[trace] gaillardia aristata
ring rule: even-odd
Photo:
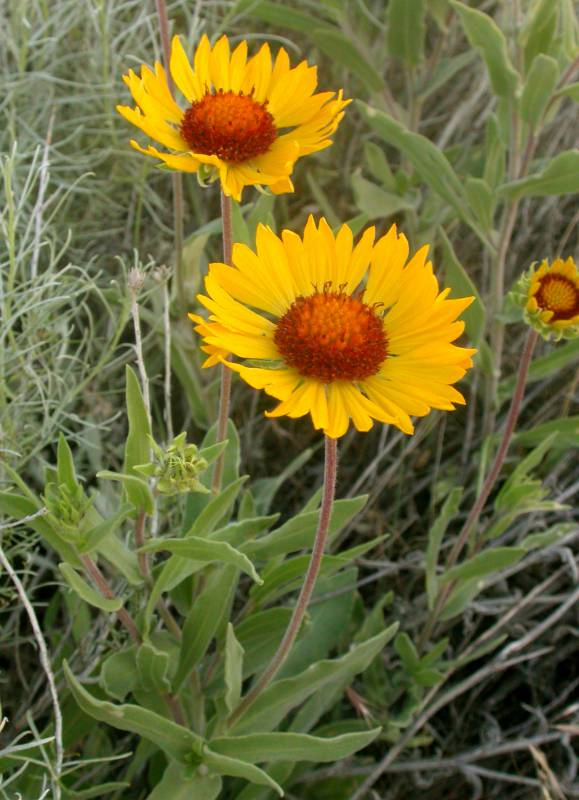
[[[523,306],[525,320],[545,338],[574,338],[579,335],[579,272],[573,259],[569,257],[564,262],[561,258],[555,259],[550,265],[546,259],[537,267],[533,266],[520,280],[514,290],[515,295]]]
[[[219,178],[225,194],[239,201],[244,187],[250,185],[267,186],[275,194],[294,191],[291,176],[297,158],[328,147],[349,101],[343,100],[341,91],[316,93],[317,69],[303,61],[292,69],[286,50],[281,48],[273,62],[268,44],[264,44],[255,56],[248,59],[247,41],[242,41],[231,53],[228,39],[223,35],[213,48],[205,34],[200,40],[191,65],[178,37],[173,38],[170,62],[171,78],[189,105],[182,109],[172,95],[165,70],[159,62],[155,62],[154,70],[144,65],[139,78],[131,69],[124,78],[137,107],[117,106],[117,110],[130,122],[171,152],[163,152],[150,145],[145,149],[132,139],[134,149],[159,159],[171,169],[193,173],[200,172],[210,180]]]
[[[458,317],[474,298],[448,299],[449,290],[440,291],[424,246],[408,261],[409,244],[394,226],[376,242],[374,228],[367,229],[354,247],[352,230],[344,224],[335,236],[324,218],[317,224],[310,216],[302,237],[286,229],[280,237],[262,224],[257,229],[255,253],[244,244],[234,244],[232,264],[212,263],[205,281],[206,294],[198,297],[210,313],[209,320],[190,315],[203,339],[203,348],[209,355],[207,366],[226,353],[252,361],[252,365],[224,360],[225,365],[236,372],[254,388],[263,389],[281,403],[266,415],[300,417],[309,413],[315,426],[331,438],[339,438],[347,432],[350,420],[359,431],[369,431],[374,420],[396,426],[409,435],[414,432],[410,416],[425,416],[432,408],[450,410],[465,400],[452,384],[464,376],[475,350],[453,345],[465,327]]]

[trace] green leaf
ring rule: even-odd
[[[523,48],[525,72],[530,68],[539,54],[549,53],[557,27],[558,9],[559,3],[552,0],[537,0],[531,7],[530,12],[520,33],[520,44]]]
[[[72,452],[64,436],[61,431],[59,438],[57,449],[57,480],[58,484],[63,484],[72,492],[81,488],[76,476],[75,467]]]
[[[564,343],[560,343],[545,355],[533,360],[530,367],[527,379],[527,383],[535,382],[543,379],[553,374],[558,373],[569,366],[573,366],[579,356],[579,339],[575,339]],[[499,389],[499,398],[503,401],[512,396],[516,381],[516,377],[511,377],[501,382]]]
[[[367,215],[369,220],[388,218],[404,210],[416,208],[416,202],[410,202],[405,198],[393,193],[386,191],[376,184],[365,179],[357,170],[351,177],[351,183],[356,205],[361,211]]]
[[[467,199],[475,217],[478,220],[485,231],[490,232],[493,227],[493,217],[495,205],[494,195],[489,186],[483,178],[468,176],[465,183],[465,188]]]
[[[62,665],[68,685],[78,705],[86,714],[99,721],[104,722],[120,730],[134,733],[154,743],[168,755],[180,763],[190,765],[195,762],[195,754],[201,753],[202,739],[191,731],[151,711],[132,704],[117,705],[109,702],[96,699],[78,683],[65,659]]]
[[[329,738],[325,738],[295,733],[277,733],[253,734],[236,737],[224,737],[213,739],[210,743],[212,750],[225,755],[256,763],[267,761],[312,761],[320,763],[334,762],[347,757],[362,749],[375,740],[381,731],[380,727],[364,732],[346,734]]]
[[[513,437],[513,442],[515,445],[532,446],[539,444],[550,434],[554,432],[558,435],[552,445],[555,448],[566,449],[573,447],[579,447],[579,416],[571,416],[557,419],[544,423],[526,431],[516,433]]]
[[[74,796],[74,800],[90,800],[91,798],[100,797],[106,795],[110,796],[112,792],[130,788],[130,782],[111,781],[82,790],[75,789]]]
[[[105,479],[122,482],[126,490],[129,501],[133,504],[136,509],[141,510],[150,515],[154,514],[154,498],[150,488],[146,481],[141,478],[134,475],[123,473],[119,473],[107,470],[102,470],[97,473],[96,478]]]
[[[367,170],[389,191],[394,190],[396,184],[394,176],[390,167],[383,149],[375,143],[367,140],[364,144],[364,155],[367,166]]]
[[[160,782],[148,796],[146,800],[215,800],[219,797],[222,787],[222,782],[219,776],[191,774],[191,766],[186,767],[172,761],[167,767]]]
[[[556,96],[564,96],[569,97],[575,102],[579,102],[579,82],[574,82],[563,87],[556,92]]]
[[[182,557],[202,563],[211,563],[215,562],[234,565],[247,574],[259,585],[263,583],[251,561],[244,554],[237,550],[226,542],[215,541],[192,536],[183,539],[169,538],[152,539],[139,550],[143,552],[153,552],[165,550]]]
[[[440,549],[443,537],[450,521],[457,512],[463,492],[461,486],[452,490],[446,499],[440,512],[429,531],[426,555],[426,585],[429,609],[433,610],[438,593],[438,582],[436,571]]]
[[[484,588],[484,580],[477,578],[466,580],[459,583],[452,592],[446,602],[440,615],[440,620],[445,621],[462,613],[470,603]]]
[[[125,698],[135,687],[137,683],[136,660],[135,662],[136,651],[136,647],[133,645],[118,652],[114,652],[106,658],[102,665],[99,678],[99,682],[102,687],[108,696],[113,698],[122,702]]]
[[[140,684],[147,691],[164,693],[170,689],[169,670],[169,665],[170,661],[168,653],[158,649],[154,645],[149,642],[145,642],[139,646],[136,655],[136,662]]]
[[[312,547],[319,518],[319,510],[298,514],[270,533],[257,540],[247,542],[241,549],[246,553],[254,557],[269,559],[295,551]],[[329,527],[329,536],[330,542],[341,529],[345,527],[364,506],[368,500],[368,495],[361,495],[354,498],[337,500],[334,504]]]
[[[189,529],[185,534],[186,537],[191,536],[207,536],[231,510],[237,498],[240,489],[247,480],[248,476],[242,476],[229,484],[217,495],[213,497],[195,520]]]
[[[523,459],[519,462],[507,480],[503,485],[494,503],[496,509],[504,508],[508,509],[513,507],[510,502],[505,501],[505,497],[515,488],[524,482],[535,467],[539,465],[545,455],[552,446],[556,438],[556,433],[553,432],[547,436]]]
[[[275,3],[268,0],[239,0],[232,10],[237,14],[247,13],[260,20],[271,24],[279,29],[288,29],[308,33],[320,26],[320,19],[309,15],[301,11],[296,10],[284,3]]]
[[[387,12],[387,40],[388,50],[391,55],[398,58],[411,67],[415,67],[424,60],[425,21],[425,0],[389,0]]]
[[[482,239],[486,241],[485,235],[469,212],[463,185],[445,155],[431,142],[424,136],[410,131],[386,113],[358,101],[357,105],[363,118],[383,140],[399,149],[403,155],[411,161],[419,177],[435,192],[445,200],[454,210]]]
[[[406,669],[410,674],[414,673],[419,665],[420,659],[417,650],[409,636],[404,632],[400,632],[396,637],[394,641],[394,647],[402,661]]]
[[[232,624],[228,623],[226,636],[225,651],[225,667],[224,667],[226,691],[225,696],[225,703],[227,708],[230,713],[234,711],[238,704],[241,696],[244,650],[236,637]]]
[[[458,297],[474,296],[474,301],[461,315],[465,322],[466,331],[473,344],[479,344],[484,334],[486,322],[486,312],[485,307],[477,288],[468,274],[456,257],[453,246],[443,228],[438,229],[441,239],[443,265],[445,272],[445,282],[450,285]]]
[[[541,547],[549,547],[557,543],[577,529],[575,523],[558,523],[539,533],[532,534],[527,536],[521,541],[520,546],[527,551]]]
[[[549,101],[556,87],[559,76],[559,66],[555,59],[541,53],[535,57],[526,79],[521,99],[521,115],[534,130],[539,125]]]
[[[90,553],[98,548],[109,536],[113,535],[118,527],[133,511],[133,506],[129,504],[123,504],[119,510],[112,516],[104,520],[79,536],[78,551],[82,554]]]
[[[298,675],[275,682],[265,689],[247,712],[234,727],[235,731],[240,734],[251,733],[257,730],[263,732],[274,729],[285,716],[290,711],[315,693],[344,679],[351,678],[365,670],[372,661],[396,633],[399,623],[394,623],[379,635],[353,647],[346,655],[334,660],[324,660],[312,665]]]
[[[328,27],[324,28],[317,27],[313,30],[308,31],[309,35],[320,49],[336,63],[346,67],[349,72],[353,73],[370,92],[381,92],[385,87],[385,82],[382,76],[368,59],[360,51],[351,37],[347,36],[337,29]]]
[[[280,642],[292,616],[291,608],[276,607],[254,613],[239,623],[235,629],[236,636],[245,652],[245,656],[243,664],[243,675],[244,679],[255,673],[266,665],[274,654]]]
[[[518,76],[510,61],[505,36],[490,16],[476,9],[471,8],[456,0],[451,0],[452,7],[457,11],[469,42],[472,46],[480,50],[486,65],[494,92],[500,97],[513,97],[517,86]]]
[[[124,471],[131,475],[134,466],[147,463],[150,459],[149,455],[150,451],[149,439],[151,432],[150,422],[139,382],[133,370],[127,365],[125,370],[126,378],[126,399],[128,422],[128,432],[125,447]],[[127,494],[131,490],[127,489]]]
[[[276,791],[281,798],[285,795],[282,789],[265,771],[255,766],[244,761],[213,752],[208,746],[203,747],[203,760],[210,770],[215,771],[221,775],[244,778],[250,782],[255,784],[268,786]]]
[[[108,612],[116,612],[122,607],[123,601],[119,598],[105,598],[82,578],[78,574],[71,565],[61,562],[59,565],[59,569],[64,578],[72,590],[86,602],[92,606]]]
[[[176,692],[205,654],[210,644],[220,627],[222,622],[229,610],[238,580],[238,570],[231,566],[226,566],[215,571],[207,580],[205,587],[194,603],[185,621],[178,669],[174,682],[174,688]]]
[[[464,581],[481,578],[506,568],[516,563],[525,555],[526,551],[524,547],[497,547],[480,553],[460,564],[455,566],[448,570],[441,576],[440,581],[445,582],[457,580]]]
[[[503,185],[499,190],[500,194],[512,199],[516,199],[525,196],[541,196],[558,195],[579,192],[579,149],[562,152],[554,157],[541,172]]]

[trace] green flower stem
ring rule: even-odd
[[[175,264],[175,279],[178,309],[183,316],[186,312],[186,303],[183,264],[183,244],[184,234],[183,223],[184,211],[182,174],[175,171],[172,175],[174,230]],[[175,86],[169,69],[170,59],[170,43],[168,14],[165,0],[156,0],[156,5],[159,22],[162,46],[168,85],[172,95],[175,95]]]
[[[468,539],[470,534],[480,515],[498,477],[505,460],[508,449],[519,414],[523,398],[526,381],[532,357],[539,335],[534,329],[529,329],[525,342],[518,369],[516,385],[514,390],[501,441],[480,493],[473,506],[459,534],[449,555],[446,565],[447,570],[453,567],[457,561]],[[454,587],[454,583],[450,581],[440,593],[431,616],[427,624],[424,638],[428,638],[435,623]]]
[[[93,582],[103,596],[108,599],[116,599],[115,594],[99,569],[97,565],[89,555],[78,555],[81,561],[83,566]],[[124,626],[135,643],[140,644],[141,638],[136,625],[132,618],[125,608],[120,608],[116,613],[119,620]]]
[[[221,382],[216,442],[222,442],[226,437],[230,406],[232,374],[230,369],[222,364],[221,369]],[[222,234],[223,238],[223,255],[224,263],[231,265],[232,261],[233,232],[232,223],[232,200],[221,189]],[[212,484],[212,491],[216,493],[220,491],[223,475],[225,452],[222,452],[218,458],[215,465]]]
[[[287,658],[298,634],[316,583],[324,553],[334,500],[337,468],[337,441],[326,436],[325,441],[325,466],[322,502],[314,545],[308,570],[288,627],[276,652],[259,679],[228,719],[227,724],[230,728],[242,717],[273,679]]]

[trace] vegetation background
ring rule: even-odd
[[[398,620],[401,633],[326,711],[323,722],[337,731],[347,718],[384,726],[384,736],[355,757],[324,766],[300,765],[283,786],[290,798],[349,799],[393,747],[393,755],[372,789],[382,798],[579,798],[574,736],[578,733],[577,517],[579,418],[576,411],[578,342],[540,345],[535,355],[519,425],[500,482],[479,528],[480,541],[521,551],[473,578],[423,650],[428,607],[424,575],[436,573],[436,538],[443,535],[441,564],[466,517],[506,414],[526,330],[502,304],[510,284],[532,261],[577,254],[579,167],[577,158],[578,20],[572,0],[484,0],[462,4],[441,0],[322,0],[210,2],[174,0],[167,5],[172,28],[192,46],[202,31],[287,47],[291,58],[318,64],[321,90],[340,88],[352,99],[332,147],[297,164],[294,194],[273,198],[248,189],[235,221],[236,239],[251,241],[258,220],[300,231],[309,212],[359,229],[371,222],[383,233],[394,220],[415,248],[430,242],[438,277],[458,294],[477,294],[468,318],[468,337],[480,350],[476,367],[462,386],[469,404],[452,414],[434,413],[419,422],[413,438],[377,425],[367,436],[351,432],[342,440],[338,497],[369,496],[363,510],[342,530],[335,546],[349,549],[389,534],[338,574],[319,658],[345,652],[361,629],[367,636]],[[99,470],[121,468],[126,430],[125,365],[135,363],[127,274],[136,265],[146,274],[139,298],[155,430],[165,437],[161,314],[166,276],[158,267],[174,263],[172,177],[129,148],[130,129],[113,108],[128,97],[120,75],[162,55],[154,0],[0,0],[1,142],[3,182],[0,263],[0,486],[4,494],[42,492],[45,468],[55,463],[58,435],[64,433],[90,489]],[[41,623],[65,714],[64,797],[146,798],[163,772],[163,755],[130,759],[138,738],[92,721],[78,710],[62,675],[63,656],[96,690],[98,667],[115,648],[109,615],[97,614],[64,583],[55,552],[30,525],[16,525],[5,501],[1,545]],[[13,581],[3,568],[0,589],[1,798],[50,797],[55,762],[53,709],[34,634]],[[241,441],[242,470],[285,521],[298,512],[321,480],[321,439],[305,421],[265,421],[263,397],[236,381],[233,418]],[[187,430],[189,440],[200,442],[216,413],[217,371],[201,372],[197,343],[174,301],[172,324],[172,414],[175,431]],[[192,309],[208,261],[221,257],[218,188],[201,189],[193,176],[183,176],[186,304]],[[239,783],[230,782],[226,797],[241,797]],[[171,531],[179,508],[162,523]]]

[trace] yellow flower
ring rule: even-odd
[[[161,64],[156,61],[154,71],[144,64],[139,78],[131,69],[124,79],[138,107],[117,106],[117,110],[129,121],[171,152],[163,152],[150,145],[145,149],[132,139],[131,144],[137,150],[160,159],[171,169],[201,174],[212,179],[220,178],[223,191],[239,201],[246,185],[267,185],[275,194],[294,191],[290,176],[297,158],[329,146],[348,102],[342,99],[342,92],[314,93],[317,85],[317,69],[302,62],[291,69],[287,52],[281,47],[273,63],[268,44],[264,44],[254,57],[247,59],[247,42],[241,42],[231,54],[227,36],[222,36],[212,49],[206,34],[197,47],[192,66],[178,37],[173,38],[170,65],[171,78],[189,105],[183,110],[175,101],[168,86],[168,78]]]
[[[254,388],[263,389],[281,403],[266,415],[297,417],[310,413],[314,426],[333,438],[346,434],[350,419],[358,430],[369,431],[374,420],[396,426],[409,435],[414,431],[410,416],[425,416],[432,408],[450,410],[465,400],[453,386],[472,364],[473,350],[451,344],[463,333],[464,323],[456,319],[474,298],[448,299],[449,289],[441,294],[424,246],[408,262],[409,242],[393,228],[374,244],[375,228],[367,229],[355,247],[351,230],[345,224],[335,236],[324,218],[317,224],[310,216],[302,238],[287,229],[279,237],[261,224],[256,234],[256,253],[244,244],[233,245],[233,266],[213,262],[205,282],[207,296],[198,296],[211,315],[203,325],[204,348],[218,348],[242,358],[264,363],[257,366],[223,361]]]
[[[538,268],[533,267],[523,278],[523,282],[525,317],[528,323],[532,325],[543,335],[547,337],[551,334],[568,337],[579,335],[579,272],[573,259],[569,257],[566,261],[557,258],[551,265],[545,259]]]

